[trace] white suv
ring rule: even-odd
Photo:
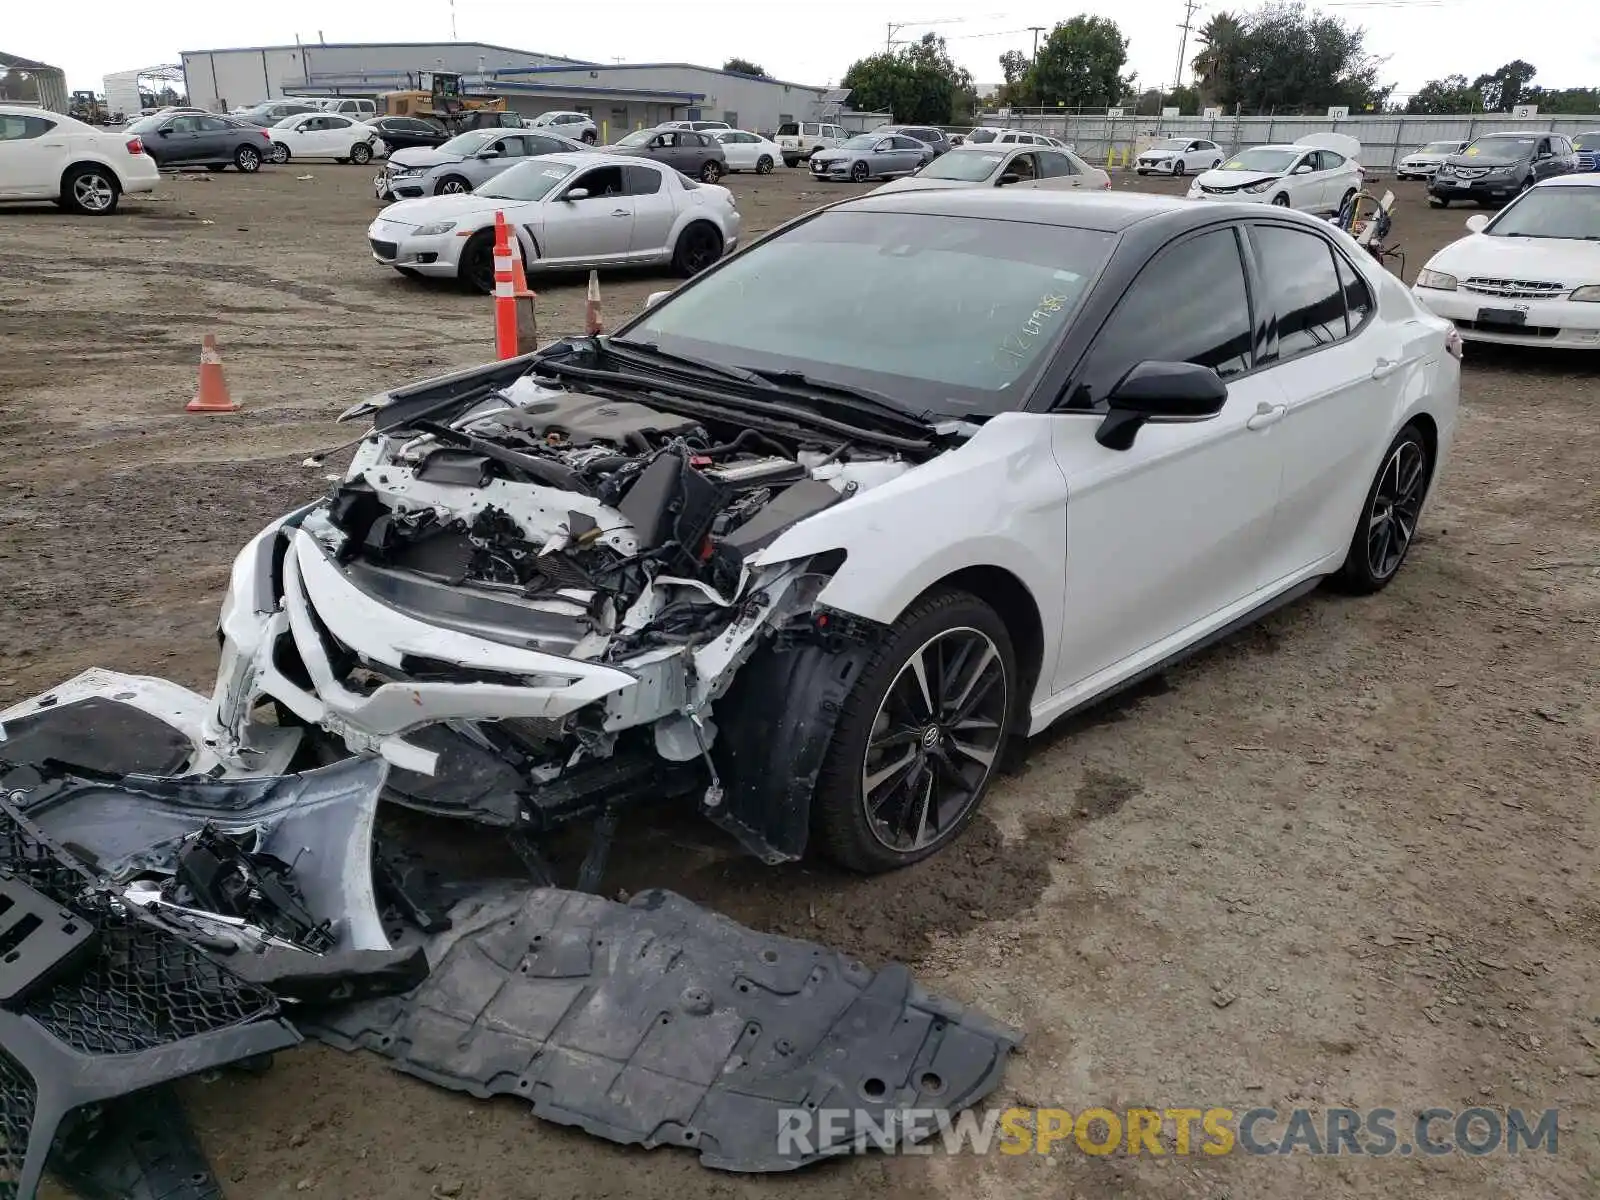
[[[583,112],[569,111],[548,111],[524,123],[527,128],[545,129],[570,139],[593,145],[598,141],[598,128],[593,118]]]
[[[837,148],[848,136],[842,128],[834,124],[811,122],[787,122],[780,125],[775,139],[783,154],[785,165],[792,168],[800,161],[808,159],[818,150]]]
[[[32,106],[0,105],[0,200],[52,200],[68,211],[91,215],[105,215],[115,211],[121,194],[153,191],[159,179],[159,169],[137,135],[103,131],[64,115]]]

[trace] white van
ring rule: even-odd
[[[792,168],[800,161],[808,159],[818,150],[836,148],[849,136],[839,125],[814,122],[785,122],[778,127],[776,141],[783,155],[785,165]]]

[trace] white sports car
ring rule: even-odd
[[[267,130],[272,142],[270,161],[281,164],[297,159],[329,159],[363,165],[384,154],[387,148],[373,127],[350,117],[332,113],[308,113],[286,116]]]
[[[493,291],[493,233],[496,212],[506,213],[527,271],[638,265],[668,265],[685,276],[702,270],[736,247],[742,222],[731,191],[719,185],[696,183],[665,164],[595,152],[548,154],[516,164],[467,193],[402,200],[383,209],[367,230],[373,259],[404,273],[457,279],[484,292]]]
[[[350,412],[373,425],[334,493],[270,524],[237,558],[220,620],[221,669],[193,761],[227,775],[282,755],[285,736],[390,762],[390,798],[423,809],[533,830],[681,789],[764,861],[792,860],[813,846],[856,870],[885,870],[921,859],[954,840],[977,812],[1004,747],[1332,579],[1358,593],[1384,589],[1403,564],[1455,431],[1460,372],[1454,332],[1344,233],[1302,214],[1133,194],[967,189],[867,195],[805,216],[655,302],[611,337],[566,339],[532,355],[393,391]],[[103,676],[95,686],[141,692]]]
[[[1478,213],[1465,222],[1471,233],[1435,254],[1418,274],[1413,295],[1427,309],[1451,320],[1467,340],[1563,348],[1600,349],[1600,173],[1560,175],[1537,183],[1493,217]]]
[[[750,171],[763,175],[771,173],[776,163],[784,160],[782,148],[776,143],[758,134],[740,130],[710,130],[710,134],[723,148],[726,158],[726,169],[731,172]]]

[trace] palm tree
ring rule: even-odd
[[[1203,104],[1225,104],[1237,100],[1242,66],[1242,54],[1246,31],[1241,21],[1229,12],[1219,12],[1210,17],[1205,26],[1197,33],[1197,40],[1203,48],[1192,62]]]

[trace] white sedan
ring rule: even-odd
[[[269,161],[280,164],[296,159],[330,159],[363,165],[386,152],[386,146],[372,126],[343,115],[321,112],[286,116],[269,128],[273,145]]]
[[[1074,191],[1078,190],[1103,191],[1111,188],[1108,173],[1083,161],[1071,152],[1050,147],[993,143],[957,147],[919,169],[914,175],[890,181],[875,189],[876,193],[924,190],[939,188],[1012,187],[1022,190]]]
[[[1213,141],[1207,139],[1178,137],[1158,140],[1141,152],[1135,160],[1135,170],[1137,175],[1160,174],[1178,176],[1215,169],[1221,165],[1224,155],[1220,147]]]
[[[493,234],[496,212],[504,212],[515,233],[526,270],[666,264],[687,277],[703,270],[736,247],[742,222],[732,194],[725,186],[697,183],[664,164],[594,152],[568,152],[532,158],[506,169],[469,193],[402,200],[383,209],[367,231],[372,253],[377,262],[409,274],[457,279],[486,293],[493,290]]]
[[[153,191],[159,179],[159,169],[138,135],[100,130],[65,115],[30,106],[0,105],[0,201],[52,200],[68,211],[91,215],[105,215],[115,211],[121,194]]]
[[[1566,348],[1600,349],[1600,174],[1570,174],[1541,181],[1495,215],[1475,214],[1465,222],[1471,233],[1435,254],[1419,272],[1413,294],[1427,309],[1452,321],[1466,340]]]
[[[783,160],[783,150],[778,144],[755,133],[741,130],[713,130],[708,132],[724,149],[727,171],[752,171],[763,175],[771,173],[776,163]]]
[[[1310,134],[1291,144],[1267,145],[1247,149],[1197,177],[1186,195],[1191,199],[1271,204],[1311,212],[1337,213],[1362,187],[1363,171],[1358,161],[1361,146],[1354,138],[1336,134]]]

